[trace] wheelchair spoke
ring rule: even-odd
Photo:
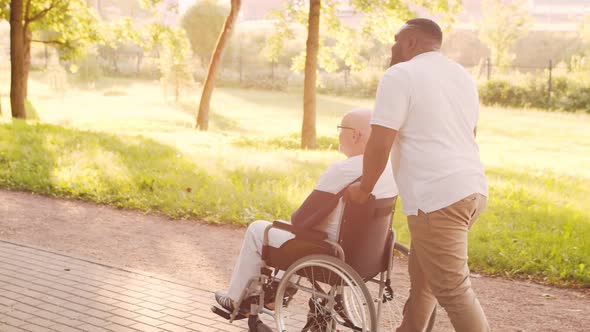
[[[362,280],[355,271],[334,257],[319,255],[313,255],[308,258],[297,262],[286,272],[277,290],[276,301],[283,297],[288,286],[299,289],[285,305],[274,308],[278,331],[285,331],[331,332],[340,331],[374,331],[375,317],[374,308],[367,289]],[[342,304],[344,291],[348,289],[350,296],[349,301],[356,307],[359,324],[353,324],[351,320],[347,318]],[[291,282],[293,275],[302,276],[296,283]]]
[[[403,310],[407,296],[408,295],[406,289],[397,284],[396,280],[392,280],[392,292],[388,295],[385,289],[381,290],[380,284],[371,282],[366,284],[377,311],[378,319],[378,331],[395,331],[401,322],[403,315]],[[384,288],[387,286],[383,285]]]

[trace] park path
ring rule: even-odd
[[[237,227],[210,225],[193,220],[175,220],[78,201],[58,199],[20,192],[0,190],[0,331],[245,331],[242,323],[230,325],[209,313],[208,308],[213,302],[213,291],[225,288],[245,230]],[[588,331],[590,327],[590,297],[580,291],[548,287],[531,283],[474,275],[473,284],[494,331]],[[438,316],[435,331],[453,331],[443,311]],[[407,288],[408,282],[406,277],[398,287]],[[399,262],[398,271],[405,271],[404,262]]]

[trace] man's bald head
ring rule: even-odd
[[[371,129],[370,123],[372,115],[371,111],[367,109],[356,109],[346,114],[343,118],[342,123],[350,123],[352,127],[361,133],[364,139],[368,139]]]
[[[351,111],[344,116],[341,121],[341,132],[339,138],[340,145],[339,150],[349,157],[356,155],[363,154],[367,142],[371,132],[371,127],[370,123],[372,115],[371,111],[367,109],[356,109]]]

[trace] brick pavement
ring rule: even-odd
[[[237,332],[247,331],[245,321],[230,323],[210,312],[213,296],[212,291],[199,289],[184,283],[150,275],[140,272],[113,267],[79,258],[64,255],[15,243],[0,241],[0,332],[21,331],[56,331],[60,332],[79,331],[114,331],[118,332],[137,331],[200,331],[204,332],[215,331]]]

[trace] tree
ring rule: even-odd
[[[10,93],[12,116],[16,118],[26,118],[25,106],[24,83],[24,46],[23,23],[22,19],[23,15],[23,0],[12,0],[10,4],[10,43],[11,51],[11,89]]]
[[[216,43],[218,37],[222,29],[227,11],[226,7],[219,5],[215,0],[201,0],[187,10],[183,16],[181,21],[181,25],[188,35],[193,53],[198,56],[200,63],[204,66],[209,63],[211,55]]]
[[[171,86],[174,92],[175,101],[178,102],[183,89],[192,83],[193,79],[188,67],[190,51],[189,42],[184,30],[180,29],[167,29],[162,37],[163,51],[160,60],[160,68],[162,75],[162,82],[166,88]]]
[[[585,43],[590,44],[590,13],[589,13],[584,16],[584,18],[579,25],[579,31],[581,39],[585,42]],[[589,54],[587,55],[590,55],[590,45],[586,45]]]
[[[196,127],[201,130],[204,131],[208,130],[208,122],[209,118],[210,102],[215,84],[215,80],[223,52],[230,37],[237,17],[239,13],[241,5],[241,0],[231,0],[230,11],[224,22],[223,28],[217,40],[215,48],[210,60],[207,75],[202,92],[197,116]],[[143,6],[148,7],[155,8],[155,6],[162,2],[162,0],[141,0]]]
[[[22,69],[18,58],[11,64],[17,67],[11,69],[16,81],[11,86],[11,105],[15,97],[14,106],[19,117],[26,117],[26,113],[20,110],[19,105],[24,103],[28,93],[28,77],[31,60],[31,42],[37,42],[53,45],[60,51],[61,59],[72,59],[82,56],[89,44],[97,42],[100,38],[98,19],[90,10],[84,0],[20,0],[16,1],[0,0],[0,18],[9,19],[11,27],[11,39],[14,39],[14,44],[11,40],[11,47],[16,47],[15,51],[23,61]],[[15,100],[22,98],[22,102]],[[10,10],[13,6],[16,11]],[[13,88],[21,91],[12,91]]]
[[[310,1],[310,7],[307,6],[307,0],[289,0],[284,8],[273,13],[275,20],[275,28],[273,34],[268,38],[264,53],[267,59],[275,61],[282,54],[285,41],[293,37],[293,28],[302,25],[308,28],[307,49],[292,59],[292,69],[298,71],[305,67],[303,120],[301,142],[303,148],[314,148],[316,144],[315,139],[315,100],[316,70],[320,68],[330,72],[340,68],[340,63],[354,71],[359,71],[364,68],[366,61],[362,56],[362,50],[371,48],[372,40],[388,44],[392,43],[394,34],[406,20],[416,16],[417,11],[426,11],[435,16],[442,22],[443,27],[451,24],[460,8],[460,0],[398,0],[378,1],[356,0],[332,0]],[[362,15],[362,27],[358,30],[342,23],[337,15],[343,8]],[[318,22],[322,22],[317,34],[311,30],[317,27],[308,20],[316,17],[316,10],[319,11]],[[319,8],[313,7],[316,2]],[[313,53],[310,54],[310,46]]]
[[[302,129],[302,136],[301,147],[313,149],[316,145],[316,85],[317,63],[319,44],[319,36],[320,16],[321,0],[310,0],[308,24],[308,35],[306,45],[305,75],[304,78],[304,92],[303,97],[304,103]]]
[[[510,51],[512,46],[520,39],[526,36],[532,22],[532,18],[525,5],[527,0],[516,0],[512,1],[498,0],[485,0],[484,5],[484,17],[477,23],[479,39],[490,49],[492,63],[501,68],[505,68],[511,64],[515,57]]]
[[[225,21],[223,29],[217,41],[215,49],[210,61],[207,74],[202,93],[198,111],[196,127],[203,131],[208,130],[208,122],[209,118],[210,102],[215,83],[216,76],[220,62],[222,54],[227,42],[231,35],[235,21],[239,13],[241,5],[241,0],[231,0],[231,5],[230,12]]]
[[[184,29],[175,28],[161,23],[164,19],[160,10],[175,9],[158,7],[159,2],[155,1],[142,2],[143,8],[151,14],[152,20],[139,23],[128,17],[124,17],[104,27],[104,46],[101,51],[115,62],[117,58],[117,51],[123,47],[140,47],[146,52],[154,51],[159,59],[159,67],[161,74],[161,80],[166,94],[171,86],[175,98],[178,102],[185,87],[194,82],[189,69],[189,63],[191,56],[190,44]]]

